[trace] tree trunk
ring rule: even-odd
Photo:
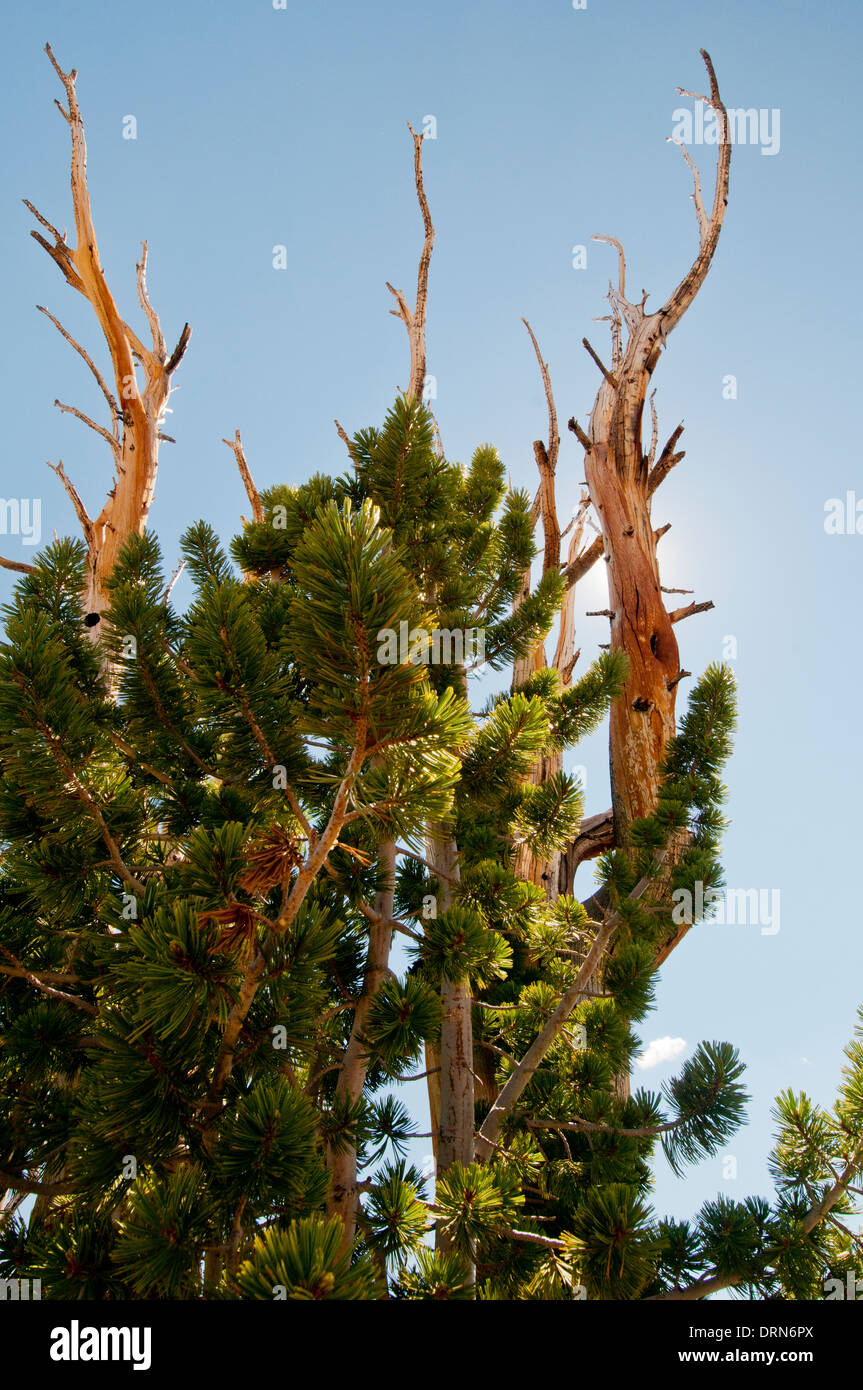
[[[363,1037],[366,1019],[375,996],[389,971],[389,960],[393,934],[392,926],[395,866],[395,844],[389,839],[381,844],[378,855],[379,867],[387,875],[388,887],[376,895],[374,909],[377,920],[370,924],[367,958],[362,990],[355,1010],[352,1028],[336,1090],[337,1098],[356,1102],[362,1094],[368,1070],[368,1057]],[[358,1193],[357,1188],[357,1155],[354,1146],[346,1146],[338,1150],[330,1148],[327,1154],[327,1164],[331,1178],[331,1190],[328,1205],[329,1214],[340,1216],[344,1228],[341,1249],[344,1253],[352,1248],[356,1230]]]

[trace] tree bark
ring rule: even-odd
[[[365,1024],[374,999],[389,971],[389,960],[393,935],[392,921],[394,908],[395,844],[391,839],[381,843],[378,854],[379,867],[386,876],[388,886],[375,896],[374,909],[377,920],[370,924],[366,965],[362,989],[354,1014],[351,1033],[336,1089],[336,1099],[356,1102],[362,1094],[368,1071],[369,1059],[364,1038]],[[327,1164],[331,1178],[331,1190],[328,1205],[329,1215],[339,1215],[343,1223],[342,1252],[351,1251],[356,1233],[358,1196],[357,1183],[357,1153],[353,1145],[338,1149],[330,1148],[327,1154]]]

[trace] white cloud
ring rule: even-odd
[[[652,1068],[669,1061],[678,1056],[688,1047],[685,1039],[666,1036],[651,1041],[643,1052],[635,1058],[636,1066],[643,1070]]]

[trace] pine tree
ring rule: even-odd
[[[44,1296],[61,1299],[698,1299],[729,1286],[756,1298],[812,1298],[860,1268],[859,1242],[845,1224],[863,1157],[863,1012],[832,1111],[787,1092],[776,1100],[775,1197],[709,1201],[690,1223],[663,1219],[651,1208],[651,1165],[658,1143],[676,1173],[718,1151],[744,1120],[743,1062],[729,1041],[703,1041],[661,1094],[628,1088],[659,964],[695,922],[676,908],[722,883],[723,769],[733,739],[736,691],[728,668],[708,667],[676,722],[677,650],[665,640],[677,613],[658,631],[619,622],[629,600],[619,524],[582,549],[586,498],[562,565],[554,482],[560,440],[550,379],[536,344],[549,408],[549,441],[534,446],[541,479],[537,498],[510,488],[496,448],[480,443],[466,467],[447,459],[423,393],[428,272],[434,234],[422,180],[422,137],[412,134],[425,239],[414,310],[393,290],[410,338],[411,380],[380,426],[346,435],[347,472],[256,492],[238,434],[232,443],[253,511],[228,551],[204,520],[188,527],[181,550],[195,594],[183,611],[174,606],[158,543],[139,513],[100,572],[95,610],[92,535],[51,544],[16,584],[0,648],[0,1184],[0,1277],[41,1278]],[[631,329],[626,350],[613,313],[614,354],[585,443],[597,497],[613,487],[601,469],[600,422],[631,405],[626,373],[638,375],[644,321],[628,315],[622,253],[617,310]],[[605,547],[611,564],[612,643],[577,679],[572,624],[575,583]],[[563,763],[609,716],[614,808],[589,818],[581,786]],[[417,1125],[398,1089],[418,1065],[425,1069],[437,1166],[434,1187],[405,1157]],[[660,716],[637,739],[636,779],[621,752],[651,659],[665,672]],[[679,431],[658,461],[614,466],[643,511],[671,463]],[[599,887],[584,903],[572,893],[576,864],[597,855]],[[721,145],[716,208],[727,180],[728,139]],[[531,579],[540,516],[545,540],[539,577]],[[703,262],[720,228],[700,221]],[[551,666],[544,645],[557,623],[559,637]],[[724,112],[708,58],[713,103]]]

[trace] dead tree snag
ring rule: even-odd
[[[46,308],[40,309],[87,364],[107,403],[111,429],[104,428],[73,406],[54,401],[58,408],[77,417],[107,443],[113,455],[117,475],[100,513],[92,520],[60,462],[55,468],[73,504],[87,547],[87,578],[81,604],[95,641],[101,614],[109,606],[105,582],[127,537],[143,530],[154,495],[160,441],[170,438],[161,432],[173,376],[185,352],[191,331],[186,323],[174,350],[169,352],[146,286],[147,245],[144,241],[137,271],[137,297],[150,329],[151,347],[147,347],[120,314],[100,263],[87,183],[84,125],[75,89],[77,71],[63,72],[48,43],[45,50],[63,86],[67,104],[56,103],[72,134],[71,177],[75,236],[74,247],[27,199],[25,204],[49,236],[35,230],[30,233],[56,263],[69,286],[82,295],[93,308],[110,354],[113,391],[87,352]]]

